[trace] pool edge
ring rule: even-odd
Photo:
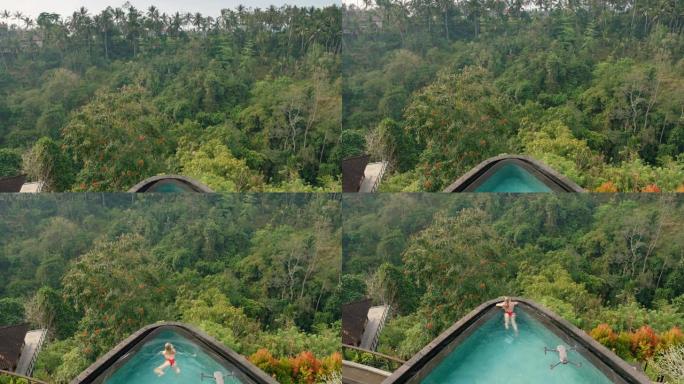
[[[445,188],[442,192],[451,193],[463,192],[468,186],[489,170],[492,166],[503,161],[516,161],[527,164],[528,167],[532,167],[538,172],[555,183],[559,187],[565,190],[561,192],[587,192],[576,183],[549,166],[529,156],[508,154],[502,154],[497,156],[486,159],[471,169]]]
[[[157,329],[162,327],[179,328],[191,334],[238,368],[243,373],[258,384],[278,384],[278,382],[249,361],[245,357],[222,345],[219,341],[202,331],[188,324],[177,322],[158,322],[144,327],[129,336],[99,358],[69,383],[72,384],[90,384],[101,374],[136,345],[144,339],[148,334]]]
[[[503,296],[483,303],[467,314],[439,335],[418,352],[381,383],[384,384],[406,383],[411,379],[434,357],[444,348],[448,346],[454,339],[464,332],[475,322],[487,313],[497,303],[502,302]],[[559,329],[580,342],[584,348],[597,357],[600,361],[611,369],[628,383],[641,384],[652,384],[646,375],[627,363],[607,348],[596,341],[583,331],[543,306],[525,298],[513,297],[512,299],[530,307],[550,320]]]
[[[158,181],[170,179],[180,181],[190,186],[195,192],[204,193],[213,193],[213,190],[205,184],[200,181],[187,176],[175,174],[164,174],[162,175],[158,175],[147,178],[139,182],[130,188],[129,188],[127,192],[132,193],[140,193],[144,192],[153,184]]]

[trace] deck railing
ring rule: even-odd
[[[379,337],[381,332],[384,327],[387,318],[390,310],[390,306],[388,305],[387,305],[384,310],[377,329],[374,336],[370,346],[370,349],[374,351],[377,349],[377,345],[379,341]]]
[[[362,364],[357,363],[346,360],[342,360],[342,364],[341,377],[336,381],[331,381],[335,383],[350,384],[381,384],[385,379],[391,375],[391,373],[386,371]]]
[[[372,187],[371,188],[371,192],[376,192],[379,187],[380,182],[384,175],[385,170],[386,172],[387,162],[385,161],[381,161],[382,166],[376,178]]]
[[[48,333],[47,329],[43,329],[41,336],[39,339],[36,350],[35,350],[28,367],[26,373],[29,376],[33,374],[33,370],[39,354],[41,350],[47,334]]]
[[[342,345],[343,358],[346,360],[351,361],[369,366],[391,372],[395,370],[406,362],[405,361],[396,357],[391,356],[366,349],[348,345]]]
[[[29,384],[49,384],[45,382],[31,377],[22,375],[7,371],[4,370],[0,370],[0,377],[5,376],[9,376],[16,379],[20,379],[25,381]]]

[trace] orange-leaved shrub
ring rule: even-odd
[[[669,330],[660,334],[659,337],[659,343],[657,347],[658,352],[669,349],[675,346],[679,345],[684,344],[684,332],[676,326]]]
[[[649,184],[642,189],[642,192],[646,192],[657,193],[661,192],[661,188],[659,187],[655,184]]]
[[[266,349],[260,349],[248,358],[251,362],[283,384],[312,384],[324,382],[341,371],[342,357],[340,353],[336,352],[329,356],[317,359],[312,352],[308,351],[301,352],[297,356],[276,358]]]
[[[611,193],[618,192],[618,189],[616,185],[611,181],[607,181],[602,184],[595,189],[596,192]]]
[[[656,348],[658,344],[658,337],[655,331],[647,325],[644,325],[635,332],[631,334],[631,350],[633,354],[638,360],[643,361],[651,357],[655,354]]]
[[[640,361],[644,361],[652,357],[657,353],[675,346],[684,344],[684,333],[678,327],[674,327],[669,330],[659,334],[648,325],[644,325],[632,332],[625,331],[617,333],[607,324],[602,323],[590,331],[589,335],[603,345],[607,347],[624,359],[631,359]]]
[[[597,341],[603,345],[609,348],[614,348],[617,340],[617,335],[608,324],[602,323],[590,331],[590,336]]]

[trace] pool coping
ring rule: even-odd
[[[565,176],[561,174],[547,165],[529,156],[521,155],[502,154],[483,161],[460,177],[442,191],[451,193],[458,192],[463,192],[498,163],[505,161],[509,161],[521,164],[528,171],[533,170],[533,176],[536,172],[552,182],[563,191],[553,191],[556,192],[586,192],[583,188]],[[550,187],[544,180],[540,180]]]
[[[384,380],[381,384],[407,383],[444,348],[448,347],[453,340],[464,332],[498,303],[503,301],[503,296],[483,303],[470,312],[438,336],[412,357],[403,365],[393,372],[391,376]],[[518,297],[510,298],[532,308],[550,320],[552,324],[581,343],[581,345],[628,383],[641,384],[651,384],[650,380],[646,375],[630,365],[610,350],[596,341],[583,331],[561,317],[539,304],[527,299]]]
[[[191,334],[209,347],[214,352],[234,365],[246,376],[258,384],[278,384],[278,382],[255,365],[250,362],[245,357],[226,347],[212,337],[200,330],[188,324],[177,322],[159,322],[144,327],[134,333],[122,341],[108,352],[99,358],[69,383],[72,384],[88,384],[93,382],[112,365],[140,342],[153,331],[162,327],[179,328]]]
[[[131,187],[127,192],[134,193],[141,193],[145,192],[145,187],[160,180],[173,179],[179,180],[189,185],[197,191],[194,192],[207,193],[211,193],[215,192],[203,183],[195,179],[186,176],[174,174],[169,174],[167,175],[159,175],[150,177],[143,180]]]

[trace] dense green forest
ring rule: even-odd
[[[661,356],[677,346],[684,352],[684,240],[682,234],[684,219],[684,200],[678,194],[621,194],[617,195],[587,194],[541,194],[534,196],[518,196],[502,194],[381,194],[374,196],[349,196],[344,199],[342,286],[346,302],[370,296],[375,302],[390,304],[394,314],[380,335],[379,352],[408,359],[448,327],[484,301],[506,295],[526,297],[542,304],[587,332],[630,362],[648,363],[647,372],[655,378],[659,374],[653,369]]]
[[[34,376],[56,383],[65,383],[130,334],[144,326],[161,320],[186,322],[197,326],[239,353],[243,354],[284,383],[324,382],[339,373],[341,361],[336,352],[339,348],[341,224],[339,196],[323,194],[300,194],[152,195],[89,193],[0,197],[0,296],[0,326],[25,322],[49,329],[49,342],[39,355]]]
[[[67,16],[43,12],[35,20],[18,12],[0,10],[0,177],[24,173],[34,180],[45,180],[50,191],[123,191],[145,178],[162,173],[178,173],[200,179],[217,191],[339,191],[339,139],[341,127],[341,90],[340,79],[341,15],[340,7],[306,8],[289,6],[251,9],[240,6],[234,10],[224,9],[220,15],[161,13],[155,6],[143,11],[127,5],[121,8],[106,8],[98,13],[82,8]]]
[[[684,2],[671,0],[534,0],[400,1],[388,0],[343,7],[343,121],[342,152],[347,156],[365,152],[389,162],[391,171],[380,187],[381,191],[440,191],[485,158],[504,153],[527,154],[541,160],[591,191],[684,191]]]

